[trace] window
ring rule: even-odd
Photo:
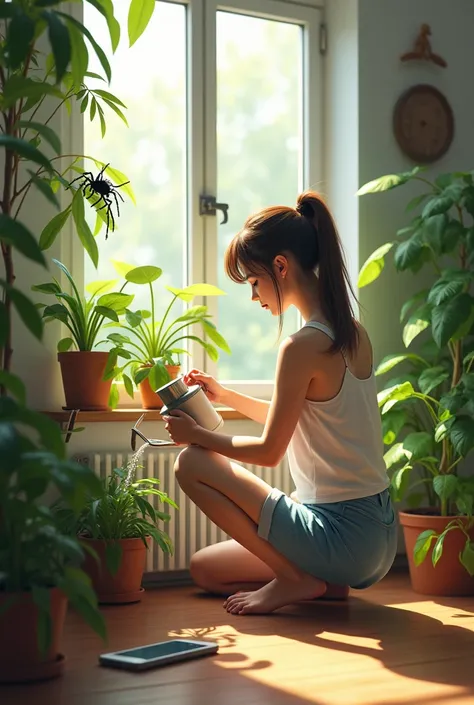
[[[123,170],[131,180],[137,201],[136,208],[128,201],[122,205],[117,229],[106,242],[101,236],[99,274],[86,259],[85,280],[115,278],[112,259],[138,265],[155,264],[163,269],[162,282],[177,287],[199,281],[217,284],[228,296],[207,299],[215,324],[230,344],[232,356],[222,353],[218,363],[211,363],[200,348],[192,349],[193,363],[246,392],[270,395],[277,350],[278,321],[250,301],[250,287],[232,284],[223,273],[223,255],[230,238],[240,229],[249,213],[276,203],[293,205],[301,189],[317,185],[321,178],[321,91],[319,41],[319,10],[272,0],[237,0],[224,8],[212,0],[190,0],[189,4],[159,2],[145,33],[130,50],[124,36],[112,60],[113,80],[110,90],[125,103],[128,128],[111,113],[108,117],[106,134],[102,140],[98,125],[84,118],[84,154],[91,154]],[[199,195],[210,195],[229,205],[227,224],[221,224],[222,212],[216,216],[199,216]],[[89,3],[85,5],[86,21],[102,28],[103,20]],[[284,336],[299,325],[295,310],[285,314]],[[124,29],[129,2],[116,1],[116,15]],[[146,305],[137,298],[137,307]],[[104,27],[104,43],[109,40]]]

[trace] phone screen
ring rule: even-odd
[[[186,642],[175,640],[169,641],[153,645],[117,652],[121,656],[137,658],[147,660],[152,660],[158,658],[176,654],[199,650],[206,648],[202,645],[198,645]]]

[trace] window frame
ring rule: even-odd
[[[217,217],[199,216],[199,197],[204,194],[218,197],[217,188],[217,145],[216,16],[218,11],[228,11],[299,24],[304,30],[302,49],[303,72],[301,92],[303,104],[302,137],[305,149],[300,169],[301,190],[314,186],[321,180],[323,172],[323,61],[320,49],[320,32],[323,3],[316,0],[307,4],[300,4],[292,0],[239,0],[223,4],[215,0],[163,0],[187,6],[187,198],[187,238],[183,262],[184,278],[189,284],[204,281],[216,283],[219,264],[217,260]],[[84,252],[77,238],[73,236],[72,225],[69,237],[63,239],[64,246],[62,256],[79,285],[84,288]],[[273,390],[273,382],[265,380],[219,380],[226,386],[242,393],[270,400]],[[84,116],[78,113],[64,119],[70,120],[71,146],[79,154],[84,153]],[[218,364],[210,361],[199,344],[190,343],[192,365],[216,376]],[[118,408],[137,408],[141,406],[139,395],[132,401],[120,384]],[[206,299],[195,299],[193,303],[205,303],[214,318],[217,313],[217,301],[213,296]],[[82,6],[71,3],[78,19],[82,19]]]

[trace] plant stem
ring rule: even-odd
[[[12,353],[12,332],[11,317],[12,303],[9,290],[9,286],[13,286],[15,279],[11,245],[3,243],[1,246],[4,264],[6,283],[7,285],[4,290],[4,302],[6,318],[6,329],[5,343],[2,353],[2,369],[10,372]],[[4,185],[2,203],[2,211],[4,215],[10,216],[11,212],[11,199],[13,182],[14,152],[10,149],[5,149],[4,176]],[[14,111],[11,107],[6,116],[6,133],[11,134],[14,122]],[[0,393],[3,397],[6,392],[5,388],[1,385],[0,389]]]
[[[158,333],[157,338],[157,346],[161,348],[161,336],[166,319],[174,303],[178,297],[176,293],[171,302],[166,310],[162,320],[161,323]]]
[[[149,284],[151,300],[152,327],[151,334],[151,340],[153,352],[155,352],[155,333],[156,335],[155,326],[155,305],[153,287],[151,281]]]
[[[432,190],[436,192],[440,191],[440,189],[434,184],[427,179],[418,176],[414,176],[413,179],[424,183],[431,187]]]

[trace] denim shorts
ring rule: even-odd
[[[398,527],[388,489],[378,494],[358,499],[322,504],[301,504],[296,502],[274,487],[267,497],[262,508],[257,533],[300,569],[328,583],[349,586],[355,589],[367,588],[381,580],[391,568],[397,551]]]

